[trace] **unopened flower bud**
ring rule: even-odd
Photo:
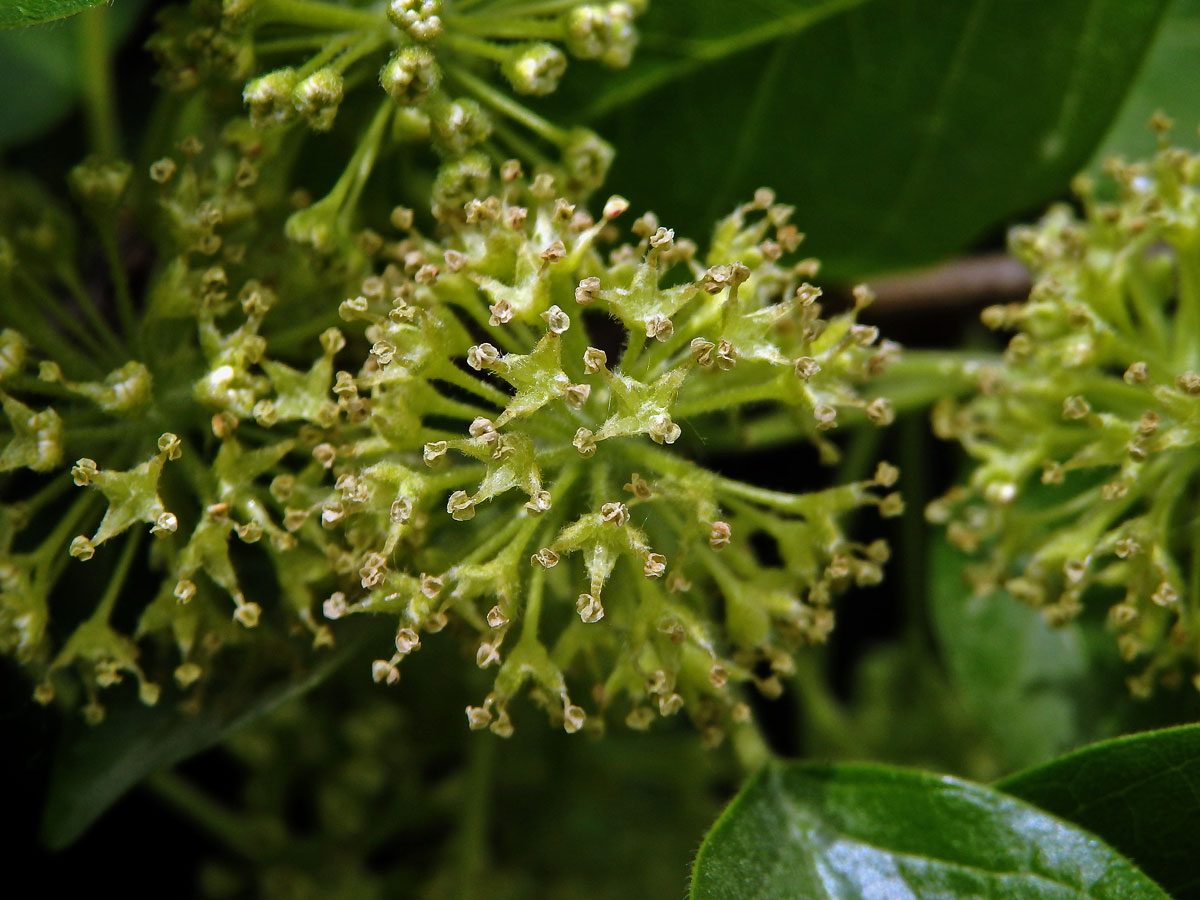
[[[291,98],[297,82],[296,71],[290,68],[283,68],[257,78],[247,84],[243,93],[243,99],[249,108],[251,120],[255,127],[264,128],[285,123],[296,114]]]
[[[380,71],[380,85],[400,106],[415,106],[424,101],[440,84],[440,71],[434,55],[428,48],[421,46],[410,46],[396,52]],[[407,230],[412,224],[411,217],[407,217],[406,224],[398,224],[394,216],[393,225],[401,230]]]
[[[567,66],[566,56],[556,47],[548,43],[535,43],[513,48],[510,56],[501,64],[501,72],[517,93],[537,96],[549,94],[556,90]]]
[[[429,112],[432,144],[441,155],[449,158],[462,157],[473,147],[488,138],[492,131],[491,119],[483,108],[469,97],[440,102],[436,99],[425,105]]]
[[[292,93],[292,102],[298,112],[303,116],[314,131],[328,131],[332,126],[339,106],[343,98],[344,86],[342,75],[333,67],[325,67],[308,76],[296,85]]]
[[[414,40],[423,43],[433,40],[442,33],[443,25],[440,15],[442,8],[441,0],[390,0],[387,10],[387,14],[393,25],[405,32]]]
[[[598,60],[611,67],[618,68],[628,65],[637,42],[637,33],[633,23],[635,14],[632,6],[626,2],[612,2],[576,6],[564,15],[564,24],[566,45],[571,54],[581,59]]]
[[[606,202],[603,208],[602,214],[603,218],[610,221],[616,218],[629,209],[629,201],[618,195],[612,195]]]

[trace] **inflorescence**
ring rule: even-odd
[[[1014,230],[1010,246],[1036,276],[1028,302],[985,309],[982,320],[992,329],[1014,331],[1001,364],[970,367],[977,394],[964,403],[945,401],[935,410],[934,425],[942,437],[958,439],[977,462],[967,486],[955,489],[929,508],[930,519],[947,523],[950,540],[965,551],[984,551],[988,562],[973,573],[981,589],[1000,588],[1041,610],[1050,623],[1065,623],[1083,612],[1087,597],[1109,597],[1108,619],[1126,661],[1142,660],[1140,672],[1128,682],[1135,696],[1148,696],[1158,683],[1178,684],[1200,661],[1200,561],[1193,500],[1200,485],[1200,275],[1200,158],[1166,145],[1165,136],[1152,163],[1128,165],[1118,160],[1107,166],[1120,194],[1114,203],[1100,200],[1089,178],[1076,180],[1082,215],[1065,205],[1053,208],[1037,226]]]
[[[686,705],[705,727],[747,713],[731,686],[751,679],[770,692],[780,683],[755,665],[787,673],[793,645],[823,641],[833,624],[832,598],[848,585],[878,582],[887,548],[845,539],[838,517],[866,503],[899,513],[895,469],[883,463],[873,479],[800,496],[775,492],[722,477],[687,459],[683,428],[731,428],[726,412],[773,402],[795,410],[795,431],[817,440],[844,415],[885,425],[893,415],[887,402],[858,391],[897,351],[854,317],[869,291],[847,312],[823,318],[811,260],[782,264],[801,238],[767,190],[720,224],[706,257],[647,214],[632,224],[635,241],[601,254],[627,204],[614,196],[598,220],[558,195],[549,174],[526,182],[511,161],[500,169],[497,191],[441,213],[436,240],[417,228],[408,209],[393,210],[396,238],[379,238],[352,297],[331,305],[331,273],[304,272],[296,250],[268,273],[248,249],[237,266],[163,266],[138,340],[142,357],[89,380],[78,352],[50,361],[59,335],[6,329],[3,340],[5,407],[13,434],[3,455],[5,468],[48,473],[26,501],[7,503],[3,645],[43,673],[37,695],[49,700],[61,670],[77,665],[100,713],[93,689],[133,673],[149,703],[157,692],[138,664],[138,644],[108,624],[140,538],[129,536],[103,601],[54,655],[48,655],[53,588],[68,554],[85,562],[137,525],[148,525],[162,585],[140,615],[135,635],[171,634],[181,655],[174,677],[183,686],[197,680],[218,649],[264,617],[263,598],[246,596],[230,553],[231,541],[262,546],[289,616],[309,626],[318,645],[333,639],[325,620],[357,612],[389,613],[398,620],[394,651],[372,665],[376,680],[394,683],[401,659],[451,621],[474,642],[477,665],[497,668],[494,689],[468,712],[471,725],[508,733],[507,701],[526,685],[573,732],[587,715],[568,693],[568,678],[590,671],[598,708],[623,704],[628,723],[639,728]],[[37,548],[17,553],[21,525],[72,486],[80,496]],[[335,308],[343,323],[309,336],[267,326],[273,309]],[[776,540],[784,565],[762,566],[748,540],[758,531]],[[310,342],[319,355],[298,369],[273,353],[293,354]],[[6,282],[15,290],[33,278],[10,256]],[[124,469],[109,463],[148,445],[153,452]],[[338,589],[315,599],[322,583]]]
[[[481,154],[497,161],[515,155],[540,168],[555,170],[567,195],[582,196],[600,186],[612,160],[612,148],[587,128],[561,128],[530,109],[518,97],[541,97],[556,90],[571,58],[618,69],[629,64],[638,39],[635,23],[645,1],[591,3],[580,0],[535,0],[517,5],[493,0],[394,0],[370,9],[313,0],[195,0],[189,7],[169,7],[162,16],[162,29],[148,44],[162,63],[162,82],[173,91],[188,92],[215,84],[243,84],[242,97],[255,128],[288,133],[298,126],[322,133],[333,129],[341,107],[355,95],[370,101],[370,87],[385,94],[343,179],[310,209],[297,212],[288,223],[288,235],[326,252],[345,241],[363,179],[382,147],[429,146],[444,165],[433,194],[454,190],[467,172],[479,172]],[[286,59],[304,59],[295,65],[277,65]]]
[[[509,700],[528,692],[568,731],[601,729],[608,711],[638,729],[684,708],[713,740],[749,714],[739,684],[778,693],[796,647],[826,640],[838,592],[880,580],[887,546],[847,539],[840,521],[863,505],[898,514],[897,469],[882,462],[872,478],[800,495],[734,481],[699,464],[705,441],[745,433],[765,417],[835,459],[828,432],[842,422],[888,425],[892,405],[865,388],[899,353],[855,316],[873,297],[861,287],[848,310],[826,315],[789,208],[764,189],[718,225],[706,253],[646,213],[622,232],[627,203],[614,195],[593,218],[583,200],[603,175],[608,152],[591,136],[571,131],[555,165],[530,148],[520,163],[470,135],[521,142],[482,115],[480,103],[533,123],[462,54],[490,59],[518,93],[549,91],[564,65],[555,40],[577,57],[622,66],[633,48],[635,3],[526,2],[517,17],[509,4],[393,0],[386,15],[303,0],[209,3],[167,12],[156,48],[169,85],[191,94],[164,132],[167,152],[140,174],[126,162],[91,158],[71,171],[70,186],[89,228],[29,181],[10,180],[0,191],[0,394],[8,433],[0,457],[0,647],[34,674],[37,700],[70,702],[82,684],[87,719],[103,718],[100,690],[132,676],[145,704],[159,700],[165,670],[185,695],[219,673],[231,647],[305,629],[316,647],[334,642],[333,620],[368,611],[395,619],[394,647],[370,666],[376,682],[396,683],[402,660],[443,627],[459,633],[494,684],[467,712],[469,726],[510,734]],[[374,53],[388,53],[381,78],[390,98],[371,115],[341,179],[315,204],[294,189],[296,120],[321,130]],[[363,203],[368,178],[397,154],[395,135],[423,129],[443,160],[420,209]],[[229,81],[247,77],[258,55],[322,47],[308,64],[263,75],[244,88],[249,117],[229,119]],[[107,286],[79,265],[91,250],[107,263]],[[778,559],[760,559],[754,541],[774,543]],[[312,33],[275,35],[286,24]]]

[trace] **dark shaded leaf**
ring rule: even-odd
[[[64,740],[56,759],[42,825],[43,842],[52,849],[63,849],[81,836],[87,828],[128,790],[149,774],[173,765],[221,741],[231,733],[321,683],[363,647],[365,641],[375,632],[377,623],[364,618],[339,629],[337,648],[320,653],[267,681],[261,667],[240,674],[239,678],[206,696],[198,712],[190,714],[179,709],[180,693],[165,689],[157,707],[144,707],[130,695],[123,704],[110,706],[105,721],[97,727],[80,726]]]
[[[860,900],[867,897],[907,900],[926,898],[1036,897],[1042,900],[1162,899],[1168,896],[1128,861],[1094,837],[1031,806],[989,788],[955,779],[900,769],[857,765],[772,764],[748,783],[711,830],[698,852],[690,895],[693,900]]]
[[[951,678],[969,711],[989,734],[1009,769],[1041,763],[1082,743],[1117,731],[1117,707],[1127,699],[1120,680],[1096,671],[1093,646],[1083,624],[1076,621],[1057,629],[1047,625],[1038,611],[1021,604],[1001,590],[987,595],[974,594],[963,576],[969,559],[943,539],[933,542],[930,559],[930,615],[939,647]],[[1110,637],[1100,634],[1095,644],[1115,655]],[[1101,702],[1117,692],[1120,702],[1111,707]]]
[[[555,103],[598,128],[619,150],[611,181],[639,207],[654,208],[667,224],[688,223],[693,231],[747,198],[760,184],[774,185],[782,201],[798,205],[797,224],[810,235],[809,249],[835,278],[858,277],[877,270],[918,264],[957,251],[1004,218],[1043,205],[1086,163],[1109,126],[1155,34],[1168,0],[1063,0],[1054,4],[1031,0],[947,2],[943,0],[705,0],[691,4],[654,3],[642,21],[643,43],[632,67],[617,76],[576,68]]]
[[[1009,776],[994,786],[1096,833],[1126,855],[1167,890],[1175,900],[1197,900],[1200,896],[1200,726],[1193,725],[1125,737],[1090,746],[1039,767]]]

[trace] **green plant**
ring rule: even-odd
[[[1063,204],[1009,240],[1035,278],[1030,296],[984,309],[985,325],[1018,332],[1005,349],[920,346],[930,320],[896,314],[897,281],[878,274],[957,251],[998,220],[1054,198],[1101,140],[1140,64],[1154,77],[1162,19],[1192,14],[1160,3],[1089,13],[1090,38],[1061,82],[1056,53],[1021,74],[1029,102],[1000,124],[980,98],[1012,96],[1002,74],[1016,32],[1056,49],[1087,4],[1052,9],[923,6],[915,24],[895,0],[781,2],[735,13],[729,5],[559,0],[194,0],[157,9],[144,44],[119,56],[108,9],[92,9],[58,28],[1,33],[16,67],[77,41],[47,108],[80,100],[92,152],[79,161],[43,151],[62,140],[0,131],[0,389],[6,432],[0,456],[0,643],[27,720],[62,728],[41,831],[49,848],[68,846],[137,783],[209,846],[182,854],[200,896],[656,896],[680,890],[690,851],[734,783],[746,784],[695,855],[692,897],[935,896],[1190,897],[1196,882],[1177,861],[1195,847],[1194,807],[1158,823],[1157,841],[1125,832],[1192,781],[1194,728],[1168,729],[1051,759],[1081,744],[1193,717],[1199,572],[1194,543],[1196,344],[1196,158],[1171,146],[1160,114],[1158,156],[1077,180],[1080,213]],[[838,107],[849,120],[819,151],[772,137],[770,111],[794,104],[788,69],[846,41],[860,54],[856,76],[807,112],[825,125]],[[118,109],[152,57],[156,98],[142,116]],[[0,14],[0,25],[29,24],[90,5],[61,3]],[[1119,809],[1120,769],[1133,760],[1147,783]],[[959,480],[953,451],[925,436],[929,409],[937,436],[961,442],[971,463]],[[901,64],[941,73],[933,81],[884,77]],[[111,855],[98,824],[78,846]],[[951,770],[969,781],[919,774],[897,763]],[[829,266],[801,254],[804,227]]]

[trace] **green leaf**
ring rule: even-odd
[[[1147,51],[1169,0],[1061,0],[1052,4],[1028,0],[758,0],[752,4],[709,0],[687,4],[654,2],[640,24],[643,40],[632,67],[617,75],[575,69],[553,102],[591,124],[619,150],[611,181],[636,204],[655,209],[666,224],[687,223],[693,231],[747,198],[763,183],[776,187],[781,201],[798,205],[797,226],[810,234],[805,250],[821,258],[834,278],[858,277],[882,269],[919,264],[959,250],[1005,217],[1045,204],[1086,163],[1120,106],[1128,86]]]
[[[87,9],[109,2],[111,0],[6,0],[0,7],[0,28],[9,28],[41,24],[74,15]]]
[[[702,843],[694,868],[690,900],[858,900],[877,897],[892,900],[1023,897],[1105,900],[1162,900],[1168,896],[1128,861],[1094,837],[1031,806],[992,789],[961,780],[900,769],[860,765],[772,764],[752,779],[730,805]]]
[[[1116,733],[1118,707],[1127,700],[1122,683],[1108,672],[1099,670],[1094,658],[1103,649],[1115,654],[1110,636],[1099,634],[1095,650],[1084,625],[1077,621],[1056,629],[1046,624],[1039,612],[1012,599],[1005,591],[975,595],[964,579],[964,568],[971,560],[942,539],[933,543],[929,570],[931,574],[930,617],[946,667],[968,710],[990,735],[1009,770],[1044,762],[1082,743]],[[1114,693],[1120,701],[1109,705]]]
[[[130,696],[123,704],[110,706],[105,721],[97,726],[79,726],[62,742],[55,762],[42,825],[42,839],[50,849],[61,849],[71,844],[122,795],[149,774],[171,766],[215,744],[233,732],[321,683],[359,651],[371,635],[378,637],[373,620],[346,623],[338,632],[337,648],[308,659],[306,663],[268,680],[259,666],[205,696],[198,712],[188,713],[181,708],[182,695],[174,689],[164,690],[157,707],[146,707]]]
[[[1198,900],[1200,891],[1200,726],[1192,725],[1126,737],[1090,746],[1040,767],[1013,775],[997,783],[997,787],[1096,833],[1135,862],[1178,900]]]
[[[1147,123],[1154,112],[1160,111],[1177,121],[1177,126],[1170,134],[1171,144],[1193,150],[1200,149],[1197,127],[1200,122],[1200,0],[1178,0],[1172,6],[1115,122],[1094,157],[1091,168],[1099,170],[1104,160],[1116,154],[1131,159],[1144,158],[1154,152],[1156,144]]]

